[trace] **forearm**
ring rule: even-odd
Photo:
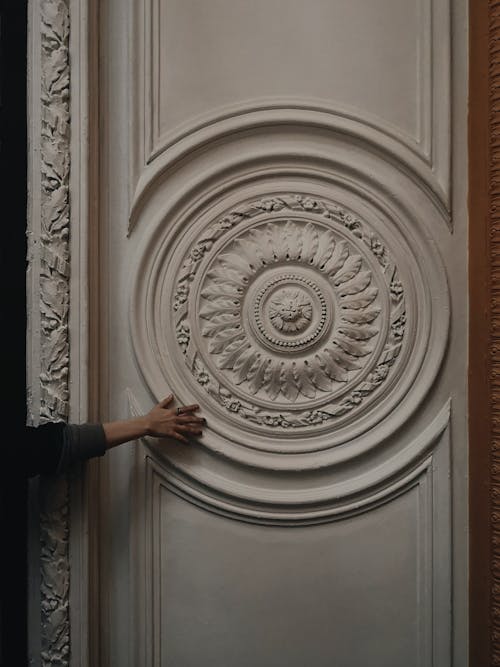
[[[108,449],[129,441],[143,437],[149,434],[148,423],[146,416],[142,416],[131,419],[109,422],[103,424],[107,447]]]
[[[181,406],[176,409],[167,409],[174,397],[170,395],[144,415],[126,420],[119,420],[102,424],[65,424],[61,423],[47,424],[38,428],[25,427],[20,436],[25,448],[24,455],[27,475],[46,474],[58,474],[70,469],[73,464],[102,455],[110,448],[146,436],[174,439],[189,444],[189,438],[201,435],[205,420],[192,414],[199,409],[198,405]]]
[[[91,458],[104,455],[107,449],[106,440],[104,430],[101,424],[91,424],[87,423],[78,425],[74,424],[68,424],[64,425],[62,449],[56,472],[61,473],[69,469],[73,464],[84,461]]]

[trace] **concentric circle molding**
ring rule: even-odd
[[[446,346],[446,337],[435,334],[446,330],[446,309],[431,310],[440,304],[430,298],[429,285],[403,235],[392,221],[359,214],[339,202],[303,192],[277,192],[247,199],[212,216],[210,207],[201,210],[199,216],[181,217],[159,242],[149,277],[139,282],[133,331],[141,331],[141,344],[134,340],[141,367],[157,367],[169,384],[175,382],[182,394],[197,397],[208,414],[215,442],[270,453],[307,453],[331,448],[349,436],[350,426],[368,429],[399,405],[421,370],[428,352],[428,342],[433,338],[432,360],[441,354],[435,347]],[[446,295],[446,285],[435,287]],[[438,266],[433,275],[442,275]]]

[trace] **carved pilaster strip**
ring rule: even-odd
[[[68,0],[43,0],[40,5],[41,31],[41,122],[40,153],[41,182],[39,254],[40,258],[40,422],[67,419],[69,407],[68,377],[69,373],[69,233],[70,211],[69,187],[70,165],[70,116],[69,9]]]
[[[30,255],[36,260],[30,265],[34,280],[34,293],[40,296],[32,301],[32,308],[39,306],[38,327],[32,331],[35,354],[38,347],[39,378],[34,373],[31,383],[31,398],[30,410],[33,423],[66,420],[69,412],[69,341],[70,249],[69,244],[70,222],[70,105],[69,0],[41,0],[35,13],[36,23],[31,29],[40,31],[39,104],[38,137],[33,137],[32,152],[39,146],[39,192],[33,194]],[[43,480],[40,486],[41,645],[41,665],[62,667],[69,665],[70,652],[69,581],[69,485],[66,477]]]
[[[491,533],[491,665],[500,665],[500,1],[496,0],[489,3],[489,85],[490,133],[489,137],[490,151],[489,169],[490,211],[490,370],[491,423],[490,499],[491,515],[490,519]]]
[[[68,483],[66,477],[58,479],[46,479],[41,482],[40,495],[40,557],[41,579],[41,663],[44,667],[65,667],[69,665],[70,649],[69,586],[70,581],[69,558],[69,522]]]

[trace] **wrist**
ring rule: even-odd
[[[138,437],[151,436],[153,430],[151,421],[148,415],[144,415],[136,419],[138,433]]]

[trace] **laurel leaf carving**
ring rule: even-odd
[[[227,281],[220,281],[218,280],[213,282],[202,291],[201,294],[205,299],[210,300],[218,299],[222,296],[226,296],[233,299],[240,299],[242,295],[242,288],[234,284]]]
[[[240,286],[248,281],[247,277],[239,271],[237,271],[225,265],[223,269],[216,269],[208,274],[208,277],[212,279],[217,279],[223,281],[230,282],[237,286]]]
[[[325,265],[323,270],[327,273],[329,277],[333,277],[343,266],[349,254],[347,245],[345,241],[340,241],[337,245],[329,261]]]
[[[252,272],[256,270],[265,263],[263,260],[263,255],[261,247],[251,238],[246,238],[245,240],[237,239],[235,243],[235,248],[239,255],[243,256]]]
[[[369,323],[373,322],[380,313],[381,308],[374,308],[368,311],[362,311],[342,312],[342,320],[354,324],[362,324]]]
[[[248,262],[245,257],[235,253],[229,253],[221,255],[221,264],[229,269],[233,269],[240,275],[242,280],[249,277],[253,273],[251,268]]]
[[[298,388],[301,394],[302,394],[309,398],[315,398],[316,394],[316,389],[314,385],[310,376],[310,371],[309,366],[305,364],[296,370],[296,380]]]
[[[298,396],[299,392],[299,387],[296,380],[295,375],[294,369],[292,365],[285,365],[282,370],[281,377],[281,390],[283,394],[287,399],[291,401],[295,401]]]
[[[206,303],[204,307],[200,311],[200,316],[206,319],[210,318],[214,315],[222,313],[232,313],[237,314],[239,311],[239,302],[231,299],[224,298],[220,298],[215,302],[210,302]]]
[[[335,344],[342,348],[346,352],[352,356],[359,357],[366,356],[371,350],[356,342],[346,339],[340,335],[336,337]]]
[[[398,344],[384,351],[380,358],[379,363],[388,363],[392,362],[399,353],[401,349],[401,344]]]
[[[326,348],[323,352],[329,356],[330,356],[333,361],[346,370],[351,371],[358,370],[362,367],[351,358],[345,354],[342,349],[338,349]]]
[[[274,225],[268,224],[268,231],[270,235],[272,247],[275,260],[280,261],[284,260],[286,256],[287,250],[286,242],[286,238],[283,232],[283,228],[278,225]]]
[[[303,262],[312,264],[318,249],[318,234],[313,224],[308,223],[303,230],[302,235],[302,245],[301,258]]]
[[[275,361],[271,367],[269,371],[269,378],[267,386],[267,393],[271,400],[273,400],[277,397],[280,392],[281,388],[281,372],[282,370],[280,362]]]
[[[230,329],[225,329],[211,340],[208,346],[209,352],[213,354],[220,354],[229,344],[237,339],[243,339],[244,335],[241,329],[232,328]]]
[[[331,257],[334,251],[335,247],[335,237],[331,231],[328,230],[323,233],[319,239],[318,244],[318,250],[317,255],[313,263],[321,269],[323,269]]]
[[[256,363],[257,359],[257,353],[250,348],[242,354],[235,362],[233,368],[237,375],[236,384],[240,384],[247,379]]]
[[[285,233],[287,250],[287,258],[291,260],[297,260],[301,256],[302,246],[302,236],[298,229],[296,224],[291,221],[288,221],[285,226],[284,233]]]
[[[334,359],[333,354],[325,351],[323,352],[319,352],[317,356],[319,362],[324,369],[329,378],[339,382],[343,382],[347,381],[348,377],[347,371],[338,364]]]
[[[341,272],[337,276],[333,284],[337,287],[346,282],[353,279],[357,274],[361,266],[362,260],[361,255],[351,255],[346,261]]]
[[[394,321],[398,320],[406,311],[406,308],[404,300],[400,302],[399,302],[395,308],[394,309],[392,315],[391,320]]]
[[[369,340],[378,333],[378,329],[366,325],[364,326],[354,327],[346,326],[340,327],[338,332],[352,339],[357,340]]]
[[[269,364],[269,360],[265,359],[257,367],[255,372],[250,380],[249,385],[249,389],[252,394],[256,394],[263,385],[266,379],[266,372]]]
[[[308,362],[309,370],[309,376],[313,385],[317,388],[323,391],[331,391],[331,383],[328,376],[321,367],[317,359],[318,358],[314,358]]]
[[[251,345],[244,340],[237,340],[227,346],[223,353],[221,353],[218,364],[219,369],[231,369],[244,351]]]
[[[203,322],[201,330],[203,335],[208,337],[216,335],[220,331],[230,328],[238,328],[239,326],[237,317],[233,314],[220,314],[212,317],[209,322]]]
[[[370,284],[371,280],[371,274],[368,270],[363,272],[360,272],[352,279],[344,284],[340,292],[340,297],[344,297],[361,292]]]
[[[266,228],[266,234],[267,238],[265,238],[263,243],[262,236],[254,229],[252,229],[249,236],[253,243],[258,244],[262,259],[264,264],[272,264],[275,260],[274,253],[272,243],[267,241],[271,238],[269,230],[269,225]]]
[[[357,310],[364,308],[368,306],[373,302],[376,297],[378,293],[378,289],[374,287],[367,290],[361,294],[354,296],[344,297],[342,300],[342,308],[345,308]]]

